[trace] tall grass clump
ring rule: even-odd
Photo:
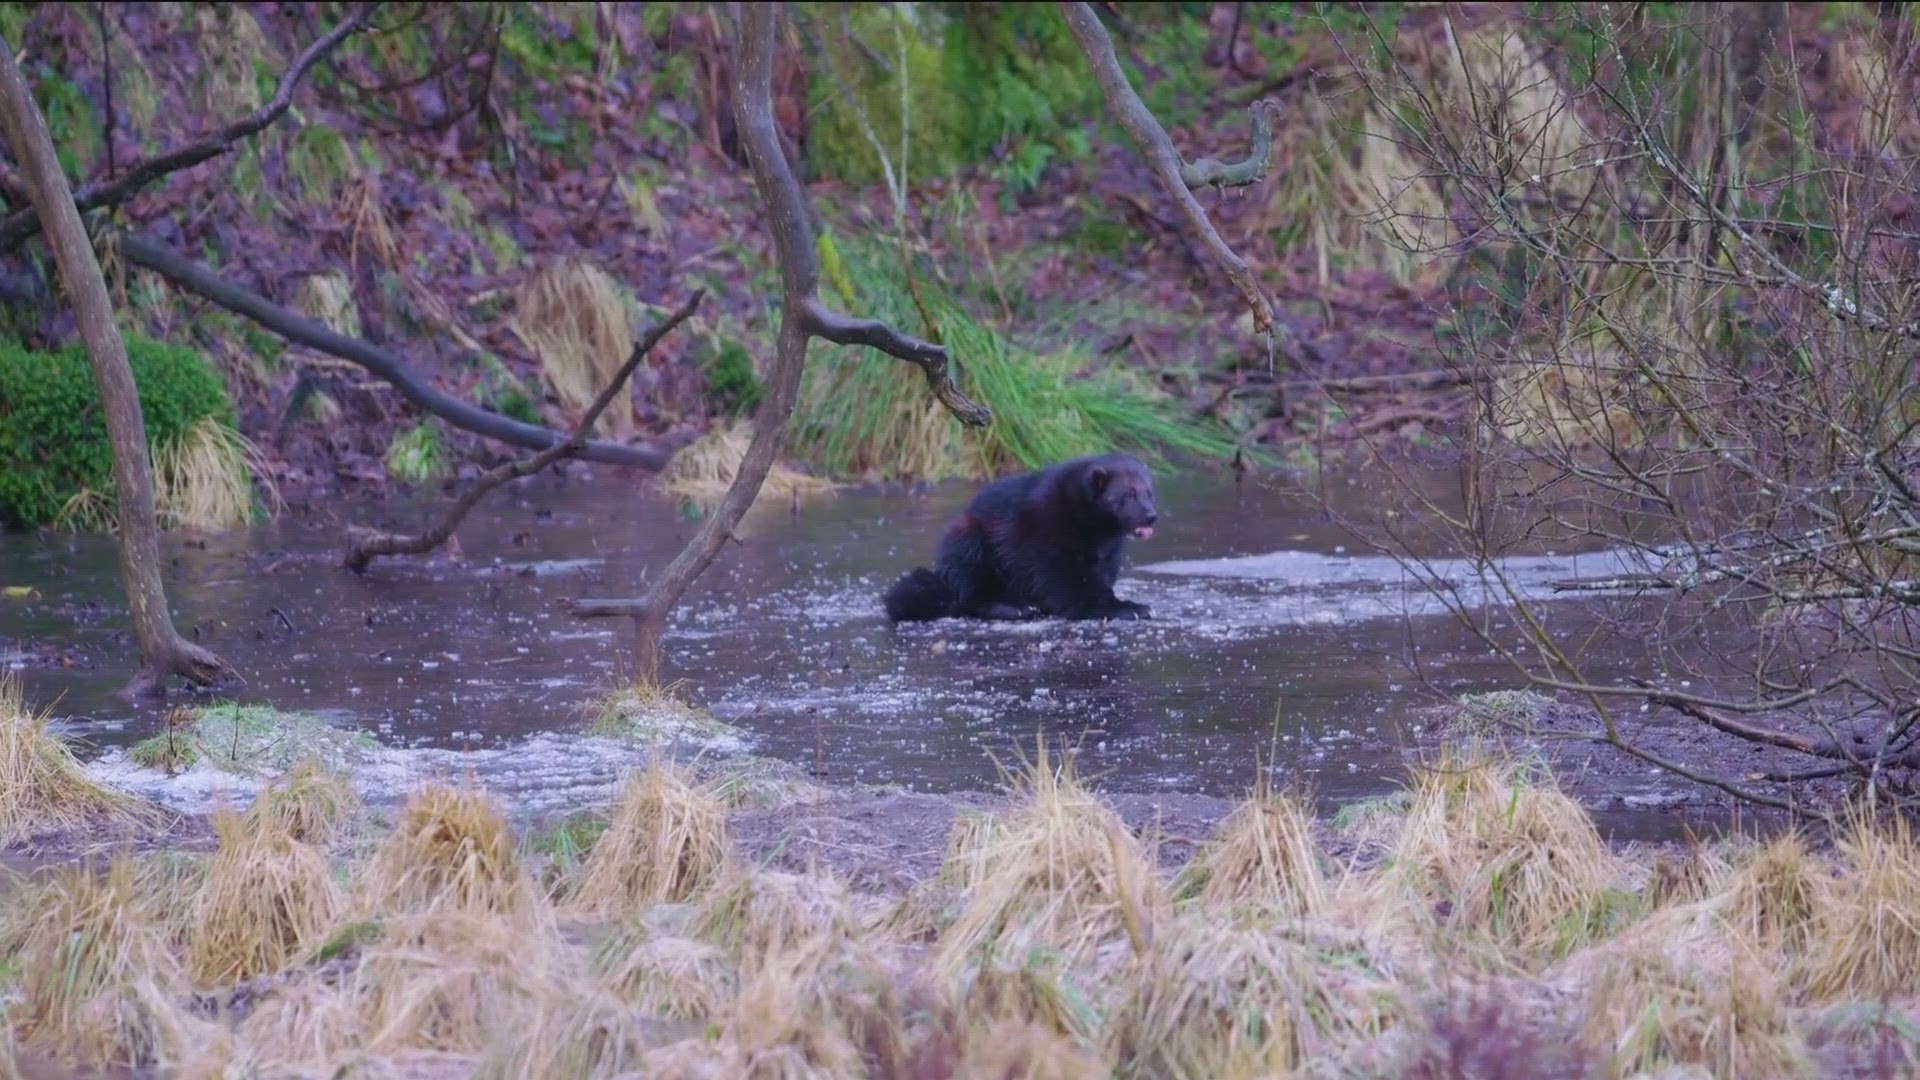
[[[344,906],[327,858],[318,850],[277,829],[250,829],[236,814],[223,810],[214,815],[218,845],[194,903],[187,957],[189,971],[203,986],[221,985],[277,972],[305,947],[314,944],[333,927]]]
[[[0,673],[0,845],[14,844],[32,836],[110,822],[127,823],[149,820],[153,812],[132,799],[106,790],[89,780],[66,742],[48,728],[48,714],[37,714],[26,708],[23,691],[17,676]]]
[[[1109,1022],[1114,1059],[1122,1063],[1119,1076],[1142,1078],[1289,1075],[1317,1053],[1380,1031],[1392,1016],[1390,982],[1363,963],[1343,963],[1321,955],[1318,942],[1284,935],[1269,926],[1220,924],[1204,918],[1186,918],[1156,939],[1145,962],[1133,969],[1125,996]]]
[[[1273,792],[1265,781],[1221,823],[1216,835],[1189,864],[1176,886],[1177,895],[1194,897],[1208,906],[1254,906],[1296,919],[1317,913],[1326,901],[1326,884],[1310,829],[1313,816],[1304,801]]]
[[[1916,849],[1910,823],[1901,815],[1887,815],[1884,821],[1857,809],[1839,845],[1844,875],[1814,912],[1805,961],[1805,982],[1808,995],[1821,1001],[1845,998],[1885,999],[1911,996],[1920,986],[1920,849]]]
[[[383,938],[362,956],[349,985],[363,1022],[365,1048],[383,1053],[425,1048],[478,1055],[492,1045],[501,1029],[520,1023],[567,980],[568,952],[555,935],[527,932],[526,923],[486,911],[417,909],[388,923]]]
[[[344,773],[327,768],[318,758],[309,757],[295,764],[293,768],[262,790],[246,812],[245,825],[252,832],[280,831],[294,840],[324,848],[347,836],[363,809],[349,779]]]
[[[658,478],[664,491],[702,507],[709,507],[718,503],[732,487],[751,440],[751,425],[746,423],[734,423],[717,429],[676,452]],[[756,497],[756,504],[773,503],[784,505],[793,499],[833,495],[838,484],[776,464],[768,472]]]
[[[590,263],[565,259],[532,276],[516,293],[510,327],[535,352],[546,380],[565,408],[575,415],[584,414],[632,352],[636,338],[632,311],[625,291],[610,275]],[[619,394],[596,422],[597,430],[616,439],[631,432],[633,425],[631,398]]]
[[[732,1002],[737,991],[736,969],[724,950],[713,944],[658,932],[631,922],[609,937],[596,952],[593,966],[599,983],[631,1006],[647,1014],[668,1019],[702,1023],[718,1015]]]
[[[210,530],[236,529],[251,523],[255,509],[253,482],[256,477],[265,481],[274,513],[279,509],[279,491],[272,481],[271,467],[260,450],[241,433],[214,417],[201,418],[181,436],[155,444],[152,452],[155,507],[164,527]]]
[[[1450,922],[1488,934],[1499,943],[1531,953],[1560,953],[1605,931],[1624,872],[1583,808],[1545,778],[1537,779],[1479,749],[1448,747],[1435,760],[1415,769],[1411,803],[1393,850],[1394,864],[1416,875],[1423,890],[1451,905]]]
[[[413,792],[394,827],[373,857],[366,883],[374,909],[383,913],[451,911],[508,917],[535,915],[545,910],[517,858],[512,837],[500,807],[490,795],[477,788],[431,784]]]
[[[176,1047],[185,1021],[173,1001],[186,982],[149,902],[141,896],[131,862],[116,858],[102,873],[91,867],[61,869],[28,896],[12,901],[23,905],[10,921],[10,952],[19,967],[14,1001],[6,1008],[6,1018],[26,1046],[74,1066],[137,1068],[154,1064]]]
[[[971,1015],[992,1019],[1033,1019],[1084,1042],[1097,1030],[1103,970],[1123,957],[1143,952],[1167,906],[1149,857],[1118,817],[1079,782],[1069,758],[1056,770],[1044,745],[1018,779],[1022,801],[1005,820],[1005,837],[984,853],[984,873],[968,892],[961,913],[936,944],[929,961],[938,984],[952,988]]]
[[[1091,356],[1072,348],[1042,354],[1023,348],[971,315],[930,273],[918,274],[919,297],[956,365],[960,388],[992,409],[993,421],[985,430],[961,428],[929,395],[922,375],[868,349],[849,349],[829,362],[810,366],[794,418],[794,454],[828,476],[892,480],[974,478],[1031,469],[1085,454],[1129,450],[1156,462],[1168,450],[1217,458],[1231,457],[1236,446],[1232,433],[1217,423],[1186,418],[1178,404],[1122,368],[1098,368]],[[849,243],[843,261],[862,310],[925,335],[925,322],[895,262],[876,247]]]
[[[825,874],[792,874],[779,871],[737,868],[722,877],[701,898],[689,920],[689,929],[696,937],[718,945],[737,959],[743,971],[757,973],[768,960],[807,942],[847,940],[858,935],[861,929],[844,882]]]
[[[694,785],[684,770],[656,755],[645,771],[630,774],[612,811],[608,827],[595,842],[571,894],[574,903],[587,912],[609,913],[637,905],[688,900],[717,877],[728,853],[724,806]]]
[[[1804,1045],[1792,1028],[1781,983],[1756,957],[1744,957],[1725,967],[1698,971],[1663,948],[1636,948],[1617,951],[1598,966],[1583,993],[1586,1041],[1608,1055],[1614,1076],[1645,1075],[1676,1067],[1704,1067],[1715,1078],[1813,1076]]]
[[[1733,873],[1730,884],[1718,898],[1720,916],[1741,939],[1793,956],[1805,953],[1817,915],[1830,901],[1836,885],[1830,869],[1810,851],[1803,835],[1795,830],[1769,840]]]

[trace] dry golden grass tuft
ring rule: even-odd
[[[11,903],[5,951],[18,966],[17,985],[5,1016],[24,1046],[75,1066],[136,1068],[162,1062],[180,1051],[193,1024],[175,1002],[186,984],[183,972],[148,901],[139,894],[132,862],[118,857],[102,873],[90,867],[64,869]]]
[[[782,952],[769,958],[761,970],[744,984],[725,1027],[724,1039],[728,1047],[730,1075],[757,1080],[803,1080],[861,1075],[864,1071],[860,1052],[841,1024],[824,1015],[806,991],[824,959],[817,941],[811,948]]]
[[[531,1010],[500,1025],[478,1069],[473,1072],[470,1080],[521,1080],[525,1078],[565,1078],[569,1080],[614,1080],[619,1077],[647,1075],[643,1067],[648,1049],[660,1040],[661,1027],[636,1014],[625,1003],[601,990],[568,986],[534,1003]]]
[[[269,496],[269,514],[277,514],[282,505],[270,464],[258,447],[237,430],[210,416],[195,423],[180,438],[156,445],[152,454],[155,508],[164,527],[218,531],[244,527],[254,519],[254,480],[259,478]]]
[[[328,768],[316,758],[307,758],[262,790],[245,814],[245,827],[254,832],[278,831],[298,841],[321,847],[327,847],[349,836],[364,809],[347,775]]]
[[[1113,1074],[1112,1066],[1079,1047],[1074,1041],[1045,1025],[1020,1020],[1003,1020],[984,1024],[968,1033],[964,1053],[955,1075],[970,1080],[1103,1080]]]
[[[1110,1051],[1126,1076],[1250,1076],[1290,1074],[1316,1055],[1379,1033],[1394,1017],[1391,986],[1349,942],[1320,941],[1284,934],[1268,926],[1220,924],[1204,918],[1186,918],[1157,938],[1146,960],[1133,968],[1124,997],[1109,1023]]]
[[[1435,760],[1414,770],[1412,803],[1394,848],[1394,862],[1419,875],[1426,891],[1451,905],[1450,924],[1484,932],[1503,944],[1528,953],[1557,952],[1589,940],[1607,914],[1627,874],[1580,805],[1546,781],[1537,784],[1518,769],[1473,747],[1448,747]]]
[[[321,1067],[335,1060],[342,1049],[359,1045],[365,1028],[353,995],[314,977],[299,977],[279,984],[254,1005],[235,1030],[242,1058],[261,1075],[289,1075],[306,1071],[331,1072]]]
[[[548,912],[517,858],[513,838],[498,804],[484,789],[431,784],[414,792],[368,868],[367,887],[372,907],[384,913],[448,911],[509,917],[530,916],[538,920]]]
[[[659,476],[662,490],[701,506],[713,506],[728,492],[739,472],[751,440],[751,424],[740,422],[711,432],[678,451]],[[763,480],[755,505],[785,505],[797,499],[831,496],[839,489],[834,482],[794,470],[776,462]]]
[[[1608,1053],[1614,1076],[1642,1075],[1673,1067],[1703,1067],[1716,1077],[1792,1077],[1813,1075],[1804,1044],[1793,1031],[1780,982],[1757,955],[1744,954],[1722,969],[1695,970],[1669,950],[1644,946],[1611,951],[1586,985],[1583,995],[1586,1041]]]
[[[1006,828],[999,816],[990,812],[960,811],[949,829],[938,877],[939,882],[960,890],[971,889],[985,879],[993,864],[993,858],[1006,838]]]
[[[1800,832],[1788,832],[1768,841],[1734,872],[1724,892],[1718,898],[1720,915],[1736,934],[1765,948],[1785,951],[1789,956],[1804,953],[1817,913],[1831,900],[1836,884],[1828,867],[1812,854]]]
[[[293,303],[296,310],[320,322],[337,333],[352,337],[361,337],[361,322],[351,280],[343,270],[304,277],[297,288]]]
[[[1676,858],[1664,855],[1656,856],[1646,888],[1648,903],[1655,907],[1677,904],[1690,904],[1721,892],[1726,888],[1733,874],[1733,865],[1719,849],[1704,843],[1688,843],[1685,853]]]
[[[1804,981],[1807,994],[1817,1000],[1905,998],[1920,991],[1920,856],[1908,820],[1900,814],[1872,817],[1862,810],[1854,810],[1848,830],[1839,843],[1843,874],[1815,910],[1804,959]]]
[[[0,672],[0,846],[11,845],[35,836],[97,824],[150,824],[156,816],[154,809],[133,799],[103,789],[88,778],[66,742],[48,728],[48,715],[32,713],[25,705],[23,690],[16,676]]]
[[[1139,947],[1168,905],[1151,858],[1116,815],[1078,781],[1068,757],[1056,771],[1044,745],[1019,779],[1020,803],[1005,819],[1006,838],[985,851],[986,873],[971,890],[964,910],[938,943],[934,963],[943,982],[955,981],[999,941],[1019,937],[1059,950],[1072,962],[1087,957],[1104,944],[1123,939]]]
[[[609,825],[594,844],[571,891],[572,904],[586,913],[609,914],[637,905],[688,900],[718,877],[728,855],[725,809],[717,800],[696,786],[686,771],[656,754],[645,771],[630,775],[613,809]]]
[[[517,292],[510,326],[538,357],[545,377],[564,407],[576,416],[583,414],[628,358],[637,338],[625,291],[612,277],[589,263],[564,259],[535,274]],[[627,436],[634,426],[630,396],[617,395],[595,426],[601,433],[617,438]]]
[[[611,936],[599,949],[594,964],[599,981],[615,995],[646,1014],[670,1019],[704,1022],[723,1013],[738,992],[735,966],[723,949],[709,943],[661,933],[630,924]]]
[[[1190,863],[1175,886],[1176,896],[1196,896],[1206,906],[1255,906],[1291,918],[1303,918],[1320,912],[1326,901],[1326,884],[1311,831],[1312,816],[1307,800],[1276,793],[1264,782],[1221,823],[1214,839],[1207,843]]]
[[[221,985],[279,972],[299,951],[318,942],[333,926],[345,907],[325,854],[279,830],[248,828],[236,815],[223,809],[213,815],[218,844],[193,905],[193,919],[188,935],[187,964],[189,973],[204,986]]]
[[[365,950],[349,984],[364,1026],[364,1045],[371,1050],[435,1049],[463,1053],[484,1053],[501,1026],[515,1023],[566,983],[570,954],[555,934],[530,931],[523,920],[511,920],[488,912],[425,909],[388,922],[381,940]]]
[[[739,961],[743,974],[755,972],[772,956],[810,942],[843,940],[858,936],[860,926],[844,883],[826,874],[798,874],[741,868],[730,871],[703,896],[690,918],[689,928],[696,936],[719,945]]]

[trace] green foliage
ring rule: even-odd
[[[449,473],[448,463],[437,432],[431,421],[423,420],[395,436],[384,458],[384,465],[389,475],[398,480],[409,483],[426,483],[442,478]]]
[[[542,423],[537,404],[532,393],[498,358],[490,354],[481,354],[479,361],[483,373],[479,386],[481,402],[500,415],[525,423],[538,425]]]
[[[56,352],[33,352],[15,343],[0,343],[0,526],[31,527],[53,523],[66,501],[82,491],[109,492],[112,486],[111,449],[91,366],[80,343]],[[212,417],[231,427],[235,417],[220,376],[194,351],[130,335],[125,341],[150,448],[183,438],[203,418]]]
[[[1166,449],[1213,457],[1230,457],[1236,444],[1231,432],[1219,424],[1187,418],[1175,403],[1127,368],[1098,367],[1084,351],[1071,347],[1043,353],[1024,348],[975,318],[926,273],[917,271],[918,289],[940,337],[957,361],[961,389],[993,410],[993,421],[984,431],[963,428],[931,400],[920,372],[869,349],[853,349],[809,367],[794,421],[794,452],[823,473],[838,478],[918,479],[973,478],[1035,467],[1090,453],[1127,449],[1158,465]],[[866,245],[847,245],[841,254],[860,301],[854,309],[924,335],[927,331],[894,255]]]
[[[736,415],[750,413],[761,400],[762,388],[753,367],[751,355],[743,345],[733,338],[715,334],[706,341],[699,366],[705,382],[707,397],[723,411]]]
[[[906,123],[909,177],[943,174],[1002,154],[1016,159],[1007,168],[1010,182],[1031,184],[1058,149],[1069,120],[1096,114],[1100,94],[1066,25],[1052,5],[988,3],[940,3],[909,5],[800,5],[809,38],[832,50],[832,60],[809,66],[809,155],[816,170],[851,181],[866,182],[880,178],[879,159],[856,119],[862,110],[889,155],[898,159],[902,128],[901,73],[905,73],[911,111]],[[894,20],[905,39],[904,62]]]
[[[300,199],[308,205],[331,205],[337,201],[345,185],[359,173],[359,161],[353,149],[342,134],[335,129],[317,124],[308,124],[295,133],[287,146],[285,160],[287,174],[296,183]]]
[[[62,76],[50,67],[42,65],[34,92],[46,121],[62,170],[70,176],[79,176],[95,160],[103,146],[103,132],[98,114],[77,85]]]

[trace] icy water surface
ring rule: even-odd
[[[1256,756],[1334,801],[1382,792],[1398,774],[1381,740],[1436,694],[1512,686],[1514,678],[1390,560],[1356,550],[1352,537],[1285,482],[1193,473],[1160,482],[1163,517],[1152,541],[1135,544],[1118,592],[1153,606],[1154,621],[1128,624],[943,624],[890,628],[876,596],[896,575],[928,559],[938,530],[971,492],[962,484],[922,497],[852,493],[797,508],[764,506],[686,599],[668,641],[668,680],[684,680],[686,695],[747,732],[752,750],[819,770],[827,781],[897,782],[925,790],[977,789],[997,784],[996,764],[1032,747],[1036,733],[1082,745],[1081,769],[1109,789],[1238,795],[1254,779]],[[605,789],[633,754],[580,736],[580,707],[625,664],[625,625],[571,619],[562,598],[635,595],[696,527],[672,502],[605,472],[588,479],[539,478],[484,504],[458,535],[465,563],[382,560],[364,578],[303,555],[338,549],[346,521],[325,511],[208,541],[169,537],[169,586],[179,623],[238,666],[252,683],[241,697],[314,712],[377,735],[396,786],[426,769],[471,768],[532,801],[562,803]],[[41,600],[0,606],[0,638],[75,646],[86,662],[68,670],[26,669],[27,690],[101,747],[123,746],[156,731],[160,717],[112,697],[129,672],[114,547],[104,538],[0,536],[0,583],[37,587]],[[1505,566],[1519,588],[1544,593],[1552,577],[1606,572],[1607,554],[1540,553]],[[1317,481],[1332,503],[1370,511],[1390,496],[1360,475]],[[432,493],[409,504],[351,508],[357,519],[412,525],[440,504]],[[1449,570],[1472,597],[1470,567]]]

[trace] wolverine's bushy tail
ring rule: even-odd
[[[955,597],[943,578],[931,570],[923,567],[911,571],[894,584],[882,597],[887,616],[893,621],[927,621],[947,617],[952,614]]]

